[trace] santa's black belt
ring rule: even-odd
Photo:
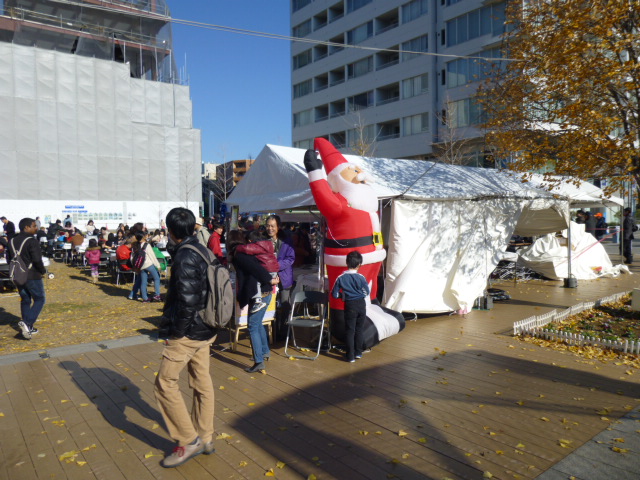
[[[328,248],[353,248],[367,246],[374,244],[372,235],[362,237],[350,239],[342,239],[338,240],[328,239],[328,238],[324,240],[324,246]]]

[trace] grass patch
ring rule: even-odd
[[[51,314],[72,313],[76,312],[80,310],[86,310],[95,308],[100,306],[101,304],[97,302],[75,303],[71,303],[59,302],[57,303],[46,303],[43,310],[47,314]]]

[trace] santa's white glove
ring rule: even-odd
[[[304,161],[305,168],[308,173],[317,170],[322,169],[323,165],[321,160],[317,158],[316,150],[310,149],[305,152]]]

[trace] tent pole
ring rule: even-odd
[[[571,250],[571,215],[570,211],[571,205],[568,201],[569,219],[567,231],[567,242],[568,262],[567,266],[568,270],[567,278],[564,279],[564,288],[575,288],[578,286],[577,279],[572,276],[571,269],[571,259],[572,255]]]

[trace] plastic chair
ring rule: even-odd
[[[327,313],[327,293],[310,290],[304,290],[296,293],[293,299],[289,318],[287,322],[288,326],[284,352],[286,356],[296,358],[313,360],[317,359],[320,353]],[[312,357],[304,355],[293,355],[287,352],[288,345],[291,337],[293,347],[300,350],[295,338],[295,328],[319,328],[318,341],[316,351],[316,355]]]

